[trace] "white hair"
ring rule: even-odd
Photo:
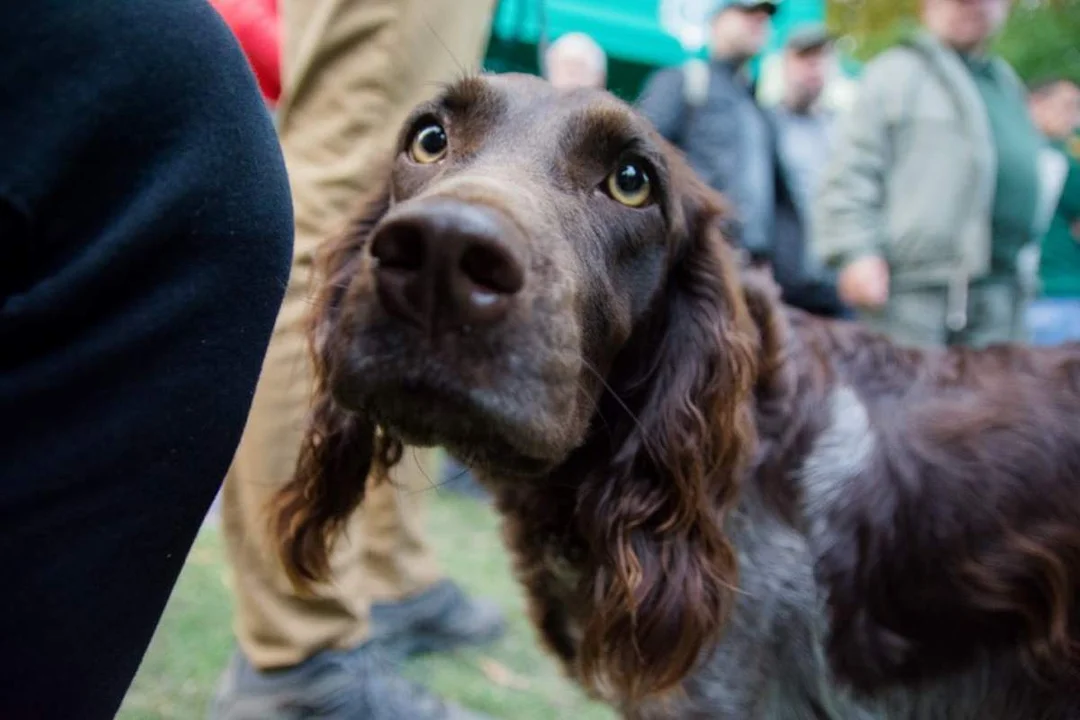
[[[551,65],[551,59],[556,53],[563,54],[576,55],[589,63],[590,67],[600,74],[607,76],[607,56],[601,46],[587,34],[580,32],[571,32],[561,36],[550,45],[545,53],[545,75],[547,66]]]

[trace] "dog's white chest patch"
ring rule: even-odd
[[[799,472],[804,495],[804,511],[816,536],[825,529],[821,526],[832,508],[842,502],[851,485],[867,468],[872,460],[876,447],[876,439],[866,407],[852,388],[841,384],[830,395],[830,417],[828,426],[815,441]]]

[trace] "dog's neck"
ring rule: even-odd
[[[857,451],[872,421],[850,383],[854,380],[851,366],[859,364],[862,374],[874,373],[876,365],[888,366],[889,376],[897,376],[897,368],[916,365],[919,351],[902,350],[856,325],[824,321],[797,310],[776,308],[767,331],[763,330],[766,353],[753,398],[758,442],[740,485],[745,487],[751,482],[772,511],[795,524],[804,490],[791,471],[802,466],[815,451],[823,453],[823,443],[831,447],[844,446],[838,452]],[[519,516],[527,515],[531,522],[565,534],[572,528],[576,502],[574,490],[588,469],[603,465],[603,454],[611,452],[611,444],[600,430],[552,474],[529,480],[493,480],[501,511]]]
[[[880,363],[895,363],[899,360],[883,350],[875,351],[869,344],[882,342],[855,326],[826,322],[795,310],[786,310],[770,324],[772,337],[765,338],[765,345],[774,344],[754,393],[757,446],[740,485],[753,484],[759,498],[774,512],[796,525],[803,491],[791,472],[805,463],[825,436],[830,444],[838,440],[837,433],[850,433],[856,445],[861,427],[835,426],[834,417],[869,424],[869,419],[855,394],[847,385],[845,362],[854,361],[855,354],[877,352]],[[491,479],[500,511],[524,521],[545,536],[558,537],[569,555],[563,559],[573,565],[582,559],[572,531],[576,507],[575,488],[588,470],[603,465],[603,454],[611,452],[611,443],[600,430],[555,471],[543,477],[526,480]],[[861,410],[860,414],[847,418],[850,409]]]
[[[525,481],[492,480],[498,510],[506,519],[506,534],[533,607],[533,616],[549,648],[572,669],[581,619],[590,611],[588,597],[574,597],[576,582],[593,567],[584,542],[577,529],[577,487],[591,469],[604,466],[604,455],[611,452],[611,442],[600,433],[575,452],[564,465],[548,476]],[[754,399],[758,431],[758,447],[741,483],[745,497],[739,506],[755,505],[754,513],[765,512],[796,528],[807,525],[800,519],[803,491],[791,474],[813,451],[816,440],[829,431],[826,415],[820,411],[836,382],[836,370],[822,363],[806,363],[813,343],[830,337],[831,329],[801,315],[773,324],[779,335],[771,340],[784,346],[759,382]]]

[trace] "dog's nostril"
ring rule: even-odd
[[[524,275],[522,267],[508,252],[500,247],[483,242],[476,242],[469,245],[462,254],[459,263],[459,269],[478,289],[472,293],[472,301],[479,305],[488,305],[496,302],[499,294],[510,295],[520,291],[524,283]]]
[[[378,260],[380,267],[386,269],[417,272],[422,268],[426,258],[427,250],[424,234],[419,228],[406,225],[394,228],[392,232],[380,234],[372,244],[371,253]]]
[[[431,199],[397,210],[396,216],[384,221],[371,241],[375,287],[381,306],[389,315],[435,333],[494,324],[505,316],[526,283],[526,265],[516,256],[523,242],[512,227],[491,210],[462,202]]]

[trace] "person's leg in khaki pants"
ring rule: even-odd
[[[211,716],[233,720],[318,717],[347,718],[472,718],[390,674],[393,665],[374,652],[370,625],[372,601],[382,601],[395,631],[409,632],[412,617],[447,611],[460,640],[469,641],[471,633],[489,637],[492,623],[501,627],[501,617],[480,611],[440,574],[424,539],[416,502],[437,475],[432,451],[408,450],[408,458],[396,471],[395,481],[371,492],[363,510],[354,516],[332,555],[333,580],[320,588],[316,598],[298,596],[289,583],[267,537],[266,503],[290,478],[299,449],[311,391],[311,374],[304,335],[304,321],[312,291],[311,263],[320,243],[340,230],[364,194],[384,180],[373,167],[413,105],[436,91],[437,83],[479,67],[488,32],[492,0],[281,0],[284,42],[278,123],[295,205],[296,239],[291,279],[267,355],[246,429],[223,489],[222,516],[236,602],[235,630],[240,650],[224,676]]]
[[[395,470],[394,482],[373,486],[366,495],[360,527],[361,539],[357,544],[362,552],[364,589],[371,602],[370,635],[393,660],[421,653],[441,651],[467,644],[483,644],[503,633],[505,623],[499,607],[485,600],[470,600],[452,580],[442,579],[424,530],[423,500],[435,487],[439,477],[435,451],[407,447],[403,460]]]

